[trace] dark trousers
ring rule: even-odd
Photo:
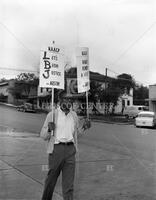
[[[75,156],[76,150],[74,144],[55,144],[54,147],[53,153],[51,154],[49,154],[49,169],[46,180],[45,181],[45,185],[43,193],[42,200],[51,200],[53,195],[53,193],[58,177],[60,174],[61,171],[62,173],[62,187],[63,199],[66,200],[73,200],[74,181],[75,169]]]

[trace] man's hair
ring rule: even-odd
[[[60,100],[61,99],[66,98],[66,91],[65,90],[61,90],[58,95],[58,99]]]
[[[66,99],[72,102],[72,99],[68,96],[66,91],[65,90],[61,90],[58,94],[58,102],[63,101],[61,100]]]

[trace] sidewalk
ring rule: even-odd
[[[105,115],[107,116],[103,115],[98,115],[100,116],[96,115],[90,115],[90,119],[95,122],[105,123],[114,124],[122,125],[122,124],[126,125],[130,125],[134,124],[134,119],[128,119],[124,116],[120,115]]]
[[[8,129],[6,133],[1,127],[0,134],[0,200],[40,200],[42,194],[44,182],[46,176],[47,170],[47,157],[46,153],[45,144],[38,136],[37,134],[25,133],[15,133]],[[61,193],[56,191],[54,195],[54,200],[62,200]]]

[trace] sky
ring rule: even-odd
[[[45,47],[50,46],[54,40],[56,44],[64,46],[66,60],[71,66],[75,66],[74,53],[76,47],[89,47],[89,56],[90,70],[101,74],[105,74],[105,69],[108,68],[108,76],[114,77],[120,74],[125,73],[129,74],[140,84],[147,85],[156,83],[156,58],[155,54],[156,50],[156,0],[69,0],[1,0],[0,5],[0,78],[4,77],[9,78],[15,76],[21,72],[27,71],[36,73],[39,69],[40,51]]]

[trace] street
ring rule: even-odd
[[[39,133],[43,124],[44,120],[46,116],[46,114],[42,113],[41,114],[37,113],[31,113],[25,112],[25,113],[17,111],[15,108],[5,107],[7,106],[0,105],[0,114],[1,112],[0,119],[0,126],[4,126],[12,128],[16,130],[17,131],[22,131],[26,132]]]
[[[75,200],[101,200],[105,199],[112,200],[155,200],[156,192],[155,188],[156,186],[156,129],[148,129],[136,128],[132,125],[123,125],[99,123],[93,122],[90,130],[86,131],[86,134],[79,137],[79,152],[77,156],[76,181],[75,192]],[[0,117],[0,125],[8,126],[16,129],[22,131],[39,133],[41,127],[45,118],[45,114],[37,114],[17,112],[15,109],[6,107],[0,107],[0,113],[4,113]],[[36,167],[38,165],[31,156],[29,151],[29,158],[24,160],[25,164],[18,162],[14,162],[15,166],[26,174],[43,183],[43,176],[37,174]],[[27,164],[32,164],[32,169],[34,164],[34,174],[27,169]],[[59,180],[56,189],[57,193],[61,193],[61,186]],[[15,158],[5,158],[1,155],[0,159],[11,162]],[[39,163],[46,164],[46,156],[40,159]],[[37,149],[34,150],[34,155],[37,154]]]

